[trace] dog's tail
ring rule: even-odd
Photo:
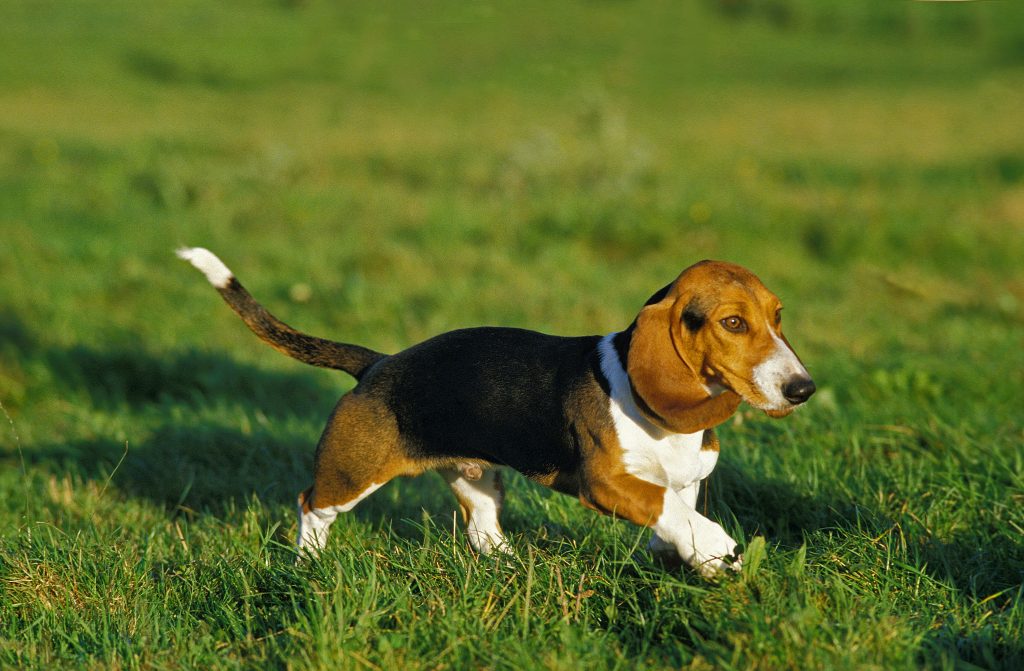
[[[219,258],[207,249],[195,247],[177,249],[177,255],[201,271],[229,305],[254,333],[277,350],[302,362],[316,366],[341,370],[359,379],[368,368],[386,355],[360,346],[327,340],[299,332],[276,318],[254,299]]]

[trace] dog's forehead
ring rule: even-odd
[[[710,301],[747,298],[759,303],[778,301],[777,297],[767,289],[757,276],[744,267],[728,262],[705,260],[691,266],[683,271],[675,282],[672,293],[679,294],[685,293],[694,295]]]

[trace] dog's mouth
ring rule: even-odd
[[[760,394],[741,394],[744,400],[752,407],[763,412],[769,417],[776,419],[784,418],[790,414],[796,409],[797,405],[784,401],[780,403],[763,398]]]
[[[756,384],[731,385],[727,383],[723,377],[717,376],[712,380],[707,380],[706,385],[711,395],[715,396],[727,390],[737,393],[750,405],[774,419],[784,418],[805,402],[815,392],[815,385],[809,377],[803,377],[795,378],[780,386],[777,393],[772,395],[778,398],[768,398]]]
[[[782,400],[762,408],[769,417],[776,418],[781,418],[790,414],[799,406],[805,403],[816,392],[816,386],[813,380],[807,375],[795,375],[782,384],[778,390]]]

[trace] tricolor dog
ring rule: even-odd
[[[345,371],[359,382],[338,401],[316,449],[313,485],[298,496],[298,548],[314,555],[324,547],[331,522],[393,478],[437,470],[444,476],[460,504],[471,546],[483,553],[506,546],[499,520],[503,498],[500,466],[512,468],[534,481],[577,498],[588,507],[653,529],[652,548],[672,551],[705,576],[741,566],[736,543],[719,525],[696,511],[699,484],[714,470],[719,444],[712,430],[732,415],[743,400],[773,417],[784,417],[813,394],[815,384],[781,332],[781,303],[749,270],[725,262],[703,261],[684,270],[674,281],[653,295],[626,330],[604,336],[558,337],[520,329],[483,327],[447,332],[393,355],[302,334],[276,319],[247,292],[220,259],[206,249],[190,247],[177,253],[201,271],[254,333],[277,350],[306,363]]]

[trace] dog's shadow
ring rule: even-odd
[[[294,506],[299,492],[311,483],[316,441],[337,399],[353,382],[341,372],[318,371],[296,364],[294,372],[272,371],[238,361],[229,355],[193,350],[154,352],[127,333],[113,333],[108,347],[80,345],[64,348],[51,345],[25,327],[14,311],[0,309],[0,367],[6,357],[23,367],[30,361],[44,368],[51,392],[104,413],[126,414],[139,429],[126,440],[108,435],[24,445],[20,455],[6,454],[56,475],[70,475],[112,486],[125,495],[165,507],[172,515],[210,515],[225,519],[243,509],[254,495],[266,506]],[[355,519],[410,539],[422,534],[425,519],[449,529],[458,504],[439,475],[429,473],[417,478],[398,478],[352,511]]]
[[[342,375],[335,386],[327,373],[303,370],[283,372],[260,369],[227,356],[195,350],[153,352],[128,333],[112,333],[105,347],[81,345],[60,348],[29,330],[14,311],[0,308],[0,370],[32,371],[35,385],[45,386],[47,395],[90,408],[90,415],[117,416],[127,438],[114,437],[115,427],[94,437],[20,445],[17,457],[10,451],[3,457],[25,461],[53,474],[103,481],[131,496],[146,499],[179,511],[206,510],[218,514],[254,495],[268,501],[293,501],[310,471],[318,428],[348,381]],[[24,395],[26,404],[36,392],[29,387]]]
[[[21,459],[54,472],[108,482],[128,496],[149,500],[178,514],[204,513],[222,517],[229,511],[243,510],[249,497],[256,496],[265,504],[294,506],[298,493],[310,484],[316,441],[337,399],[352,384],[345,374],[298,369],[295,373],[271,371],[239,362],[228,356],[190,350],[158,355],[130,342],[105,350],[80,345],[65,349],[42,346],[9,314],[0,324],[6,353],[42,362],[65,397],[80,399],[98,411],[130,414],[148,428],[138,431],[145,438],[121,440],[106,436],[23,446]],[[388,518],[421,520],[424,509],[448,516],[457,505],[440,478],[431,476],[392,483],[358,508],[357,517],[379,526]],[[419,532],[407,525],[398,525],[395,530],[407,529],[409,536]]]
[[[140,443],[110,437],[23,446],[24,460],[53,472],[109,482],[126,496],[144,499],[165,507],[172,515],[200,513],[226,519],[255,496],[264,504],[294,506],[296,494],[310,483],[315,440],[346,381],[331,384],[321,373],[267,371],[224,356],[195,351],[156,355],[139,346],[120,344],[107,350],[78,346],[67,349],[45,347],[10,316],[0,320],[0,355],[40,361],[60,389],[104,411],[126,412],[150,427],[154,416],[180,417],[160,420]],[[880,535],[895,523],[869,505],[837,498],[807,496],[787,483],[750,475],[725,460],[712,479],[711,514],[732,511],[748,535],[760,534],[784,549],[798,548],[815,531],[857,529]],[[978,529],[940,540],[906,532],[924,571],[975,599],[1019,584],[1024,576],[1024,548],[1019,540],[1001,539],[1000,548],[990,548]],[[439,476],[431,475],[393,481],[352,511],[355,518],[375,528],[409,538],[420,536],[425,517],[441,528],[451,528],[456,502]],[[932,633],[936,645],[954,644],[958,649],[994,649],[1005,658],[1021,658],[1024,648],[984,640],[985,633],[942,629]],[[533,518],[518,510],[513,497],[503,519],[507,532],[532,534]],[[235,412],[266,419],[262,422],[231,423],[221,419]],[[229,411],[222,413],[175,412],[183,405],[194,410],[209,404]]]
[[[165,354],[154,354],[141,347],[130,344],[116,349],[102,350],[84,346],[76,346],[66,350],[48,349],[44,355],[44,360],[60,384],[72,391],[84,392],[93,406],[99,409],[120,409],[125,406],[132,413],[148,408],[181,404],[193,407],[227,405],[245,407],[271,419],[294,418],[305,420],[324,419],[342,390],[350,386],[348,378],[339,372],[337,385],[326,384],[322,373],[312,371],[288,372],[271,371],[240,363],[227,356],[192,349]]]

